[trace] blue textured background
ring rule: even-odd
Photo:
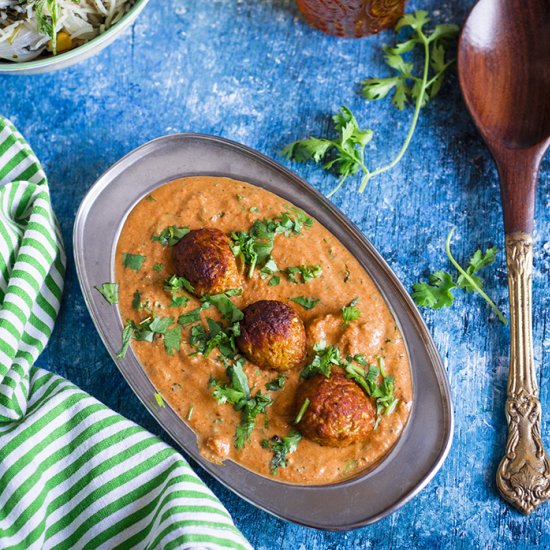
[[[293,0],[153,0],[129,33],[92,60],[58,73],[26,77],[0,77],[0,112],[12,119],[33,146],[49,175],[54,202],[70,258],[63,308],[52,340],[40,361],[41,366],[64,375],[118,411],[167,439],[127,386],[101,344],[82,300],[72,260],[72,227],[77,206],[94,180],[124,154],[146,141],[165,134],[182,131],[214,133],[243,143],[281,161],[277,151],[288,142],[312,133],[322,135],[330,128],[330,116],[343,102],[357,112],[360,122],[377,132],[368,154],[373,166],[381,165],[401,144],[412,110],[400,113],[386,101],[368,104],[356,94],[359,80],[386,72],[379,47],[393,38],[387,33],[358,41],[330,38],[308,27],[298,15]],[[248,504],[199,471],[233,515],[237,525],[257,548],[301,548],[442,547],[550,547],[550,503],[526,518],[512,510],[498,498],[493,477],[505,443],[504,399],[508,362],[509,333],[477,296],[459,296],[451,310],[423,313],[445,363],[452,387],[456,420],[454,445],[444,466],[427,488],[398,512],[375,525],[352,532],[336,534],[312,530],[280,521]],[[504,245],[496,170],[462,103],[455,75],[451,77],[435,102],[424,111],[411,148],[397,169],[372,181],[360,200],[352,184],[335,196],[334,201],[366,233],[408,288],[431,270],[448,265],[442,247],[450,225],[457,224],[456,256],[466,258],[480,245]],[[549,450],[550,257],[549,158],[542,167],[536,210],[534,301],[535,354],[545,415],[541,433]],[[435,10],[438,21],[462,23],[472,2],[439,2],[427,0],[411,2],[408,7]],[[507,312],[504,255],[500,252],[496,263],[486,271],[487,291]],[[328,192],[335,179],[313,166],[289,165],[318,188]]]

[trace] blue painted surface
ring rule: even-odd
[[[377,133],[368,155],[377,166],[398,149],[412,111],[400,113],[386,102],[367,104],[356,94],[359,80],[385,72],[379,47],[393,38],[386,34],[357,41],[329,38],[308,27],[298,15],[292,0],[211,0],[205,3],[188,0],[152,0],[141,18],[126,35],[94,59],[59,73],[27,77],[0,77],[0,112],[12,119],[34,147],[49,174],[54,202],[70,257],[63,308],[52,341],[40,361],[41,366],[64,375],[118,411],[168,440],[128,388],[97,336],[79,290],[72,259],[72,226],[78,205],[93,181],[116,160],[147,140],[172,132],[189,131],[217,134],[243,143],[279,160],[278,152],[285,143],[311,133],[323,135],[330,126],[329,115],[345,102]],[[448,370],[455,406],[456,423],[454,444],[447,462],[428,487],[398,512],[375,525],[349,533],[327,533],[296,526],[274,518],[239,499],[199,470],[200,475],[224,502],[247,537],[258,548],[367,548],[372,547],[481,548],[550,546],[550,505],[543,506],[527,519],[511,509],[498,498],[493,477],[505,443],[504,397],[508,363],[509,333],[477,296],[459,296],[452,310],[423,313]],[[410,150],[397,169],[371,182],[361,199],[352,185],[335,196],[334,201],[367,234],[407,287],[434,268],[447,267],[442,245],[451,225],[457,224],[456,256],[464,259],[480,245],[504,245],[496,170],[461,101],[457,81],[453,75],[436,101],[425,110]],[[549,158],[542,165],[536,214],[534,296],[535,355],[545,415],[542,430],[547,450],[550,446],[550,364],[550,227]],[[410,2],[409,7],[435,10],[440,21],[462,22],[471,3],[425,1]],[[487,291],[507,312],[504,255],[500,252],[497,262],[486,271]],[[323,191],[331,190],[335,179],[314,166],[288,165]]]

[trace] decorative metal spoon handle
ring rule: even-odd
[[[508,425],[508,435],[505,455],[499,466],[496,478],[498,487],[503,497],[523,513],[528,515],[540,504],[550,498],[550,462],[545,452],[541,436],[541,408],[533,355],[532,326],[532,305],[531,301],[533,256],[532,236],[528,233],[517,233],[506,234],[506,250],[510,303],[510,324],[511,330],[510,369],[507,389],[506,414]]]

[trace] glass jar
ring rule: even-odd
[[[332,35],[344,37],[359,37],[380,32],[382,30],[394,25],[399,18],[404,14],[405,0],[297,0],[298,7],[309,23],[324,32]]]

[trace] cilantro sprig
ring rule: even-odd
[[[438,270],[428,276],[428,282],[418,282],[413,285],[412,297],[417,305],[434,309],[452,306],[455,297],[452,292],[455,289],[462,289],[469,293],[475,292],[481,295],[497,315],[501,322],[507,325],[507,321],[498,307],[483,290],[483,281],[477,273],[483,268],[491,264],[495,261],[497,250],[495,246],[489,248],[484,251],[478,248],[468,262],[468,266],[464,269],[453,256],[451,250],[452,236],[457,227],[453,227],[449,232],[445,244],[445,250],[448,258],[459,274],[456,279],[446,271]]]
[[[327,196],[332,196],[344,183],[349,176],[355,174],[361,170],[366,176],[369,172],[365,162],[364,155],[365,147],[373,139],[373,132],[368,129],[361,129],[354,115],[348,107],[342,106],[339,112],[332,117],[334,128],[339,137],[333,139],[312,137],[294,142],[283,148],[281,154],[290,160],[301,162],[312,160],[318,164],[323,162],[322,168],[326,170],[334,169],[340,177],[337,185]]]
[[[427,11],[418,11],[401,17],[395,28],[397,34],[403,29],[408,29],[410,34],[405,40],[384,48],[385,62],[396,74],[383,78],[371,78],[362,82],[362,95],[368,100],[378,100],[393,92],[392,103],[401,111],[410,100],[414,101],[415,107],[408,131],[401,148],[391,162],[372,171],[365,160],[365,147],[373,139],[373,131],[360,127],[354,115],[348,107],[342,106],[339,112],[333,116],[334,130],[338,137],[334,139],[313,137],[297,141],[285,147],[281,153],[288,158],[298,162],[313,161],[327,170],[333,169],[339,177],[337,185],[327,196],[332,196],[344,183],[349,176],[362,172],[362,177],[359,187],[360,194],[364,191],[370,179],[391,169],[400,162],[409,146],[416,128],[421,110],[440,90],[446,70],[455,60],[449,59],[446,52],[448,44],[458,33],[458,26],[446,24],[437,25],[430,31],[424,28],[430,21]],[[424,55],[421,72],[416,75],[414,62],[405,60],[403,55],[412,52],[418,47],[422,50]]]

